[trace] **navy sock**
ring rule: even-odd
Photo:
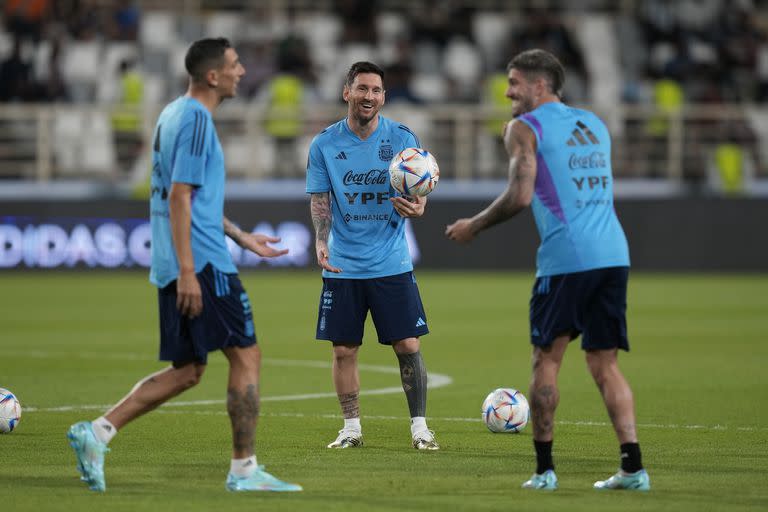
[[[625,443],[620,445],[621,459],[621,469],[627,473],[634,473],[642,469],[641,454],[639,446],[639,443]]]
[[[554,470],[554,467],[552,457],[552,449],[553,441],[538,441],[534,440],[534,444],[536,453],[537,463],[536,474],[542,474],[548,470]]]

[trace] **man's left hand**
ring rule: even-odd
[[[395,209],[402,218],[413,218],[422,216],[424,212],[427,200],[426,197],[418,196],[397,196],[389,199],[393,204]]]

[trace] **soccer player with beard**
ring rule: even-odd
[[[401,198],[390,185],[388,167],[394,155],[408,147],[421,147],[417,137],[406,127],[382,116],[379,112],[385,102],[384,73],[376,64],[359,61],[350,67],[343,89],[343,99],[348,105],[348,117],[324,129],[312,142],[308,157],[306,191],[311,197],[311,215],[315,230],[316,256],[323,278],[316,333],[316,339],[331,341],[333,345],[333,379],[344,419],[344,426],[328,448],[362,447],[363,440],[360,420],[358,354],[363,338],[364,325],[369,309],[376,328],[379,344],[391,345],[399,361],[402,384],[410,411],[412,446],[419,450],[438,450],[439,446],[426,423],[427,374],[420,348],[420,336],[428,333],[427,321],[414,274],[405,234],[405,219],[423,216],[427,199],[422,197]]]
[[[513,101],[513,120],[506,125],[503,136],[509,159],[509,183],[507,189],[488,207],[471,218],[459,219],[447,227],[446,236],[458,242],[468,243],[481,231],[508,219],[531,205],[541,239],[537,257],[537,272],[530,302],[530,339],[533,346],[533,372],[529,391],[537,465],[536,472],[522,487],[543,490],[556,490],[557,483],[552,456],[555,410],[559,401],[557,379],[563,356],[570,341],[581,335],[587,364],[607,409],[620,445],[621,468],[615,475],[594,483],[595,489],[624,489],[646,491],[650,489],[649,477],[642,464],[636,429],[633,394],[618,365],[618,349],[629,351],[626,326],[626,296],[630,261],[627,240],[614,210],[611,161],[611,139],[605,124],[592,112],[567,106],[560,100],[564,79],[563,67],[555,56],[543,50],[529,50],[518,55],[509,62],[507,97]]]

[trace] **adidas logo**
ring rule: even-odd
[[[417,321],[415,326],[418,327],[425,326],[426,324],[426,323],[420,316]]]
[[[346,160],[347,160],[347,157],[344,151],[342,151],[337,155],[336,155],[335,159]]]
[[[577,127],[572,132],[572,137],[567,140],[567,145],[570,146],[595,144],[599,144],[599,140],[585,124],[580,121],[576,122]]]
[[[531,336],[540,336],[540,334],[539,330],[535,327],[534,327],[531,334],[533,335]]]

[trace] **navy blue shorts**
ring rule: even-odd
[[[201,287],[203,306],[202,314],[193,319],[182,315],[177,307],[176,280],[158,291],[161,339],[159,359],[177,364],[190,362],[207,363],[208,352],[234,346],[247,347],[256,344],[256,338],[250,301],[237,275],[222,273],[209,264],[196,275]]]
[[[429,332],[425,313],[413,272],[407,272],[402,274],[378,278],[362,279],[323,278],[323,287],[320,299],[316,338],[346,344],[362,344],[365,322],[369,309],[376,329],[379,343],[389,345],[393,342],[412,337],[419,337]]]
[[[626,317],[626,305],[627,287],[629,267],[614,267],[537,278],[533,287],[530,303],[530,317],[531,343],[537,346],[546,346],[552,343],[557,336],[570,333],[571,340],[582,335],[582,350],[594,350],[618,348],[628,351],[629,347],[627,336]]]

